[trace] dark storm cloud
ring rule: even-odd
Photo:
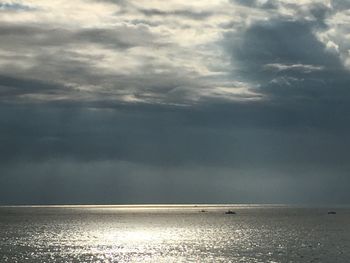
[[[303,166],[314,158],[320,160],[320,166],[322,162],[330,164],[342,159],[341,163],[346,163],[348,154],[346,148],[342,148],[342,144],[347,144],[348,140],[344,135],[349,128],[350,118],[350,109],[349,105],[350,95],[348,87],[350,80],[349,71],[343,65],[338,55],[326,49],[325,45],[316,38],[315,31],[319,29],[317,22],[309,22],[274,20],[266,22],[255,24],[248,28],[240,35],[227,34],[225,41],[225,45],[237,70],[233,74],[240,77],[244,80],[256,84],[258,92],[265,94],[267,100],[263,104],[261,111],[257,111],[246,118],[252,120],[262,120],[254,124],[258,126],[265,125],[276,131],[288,127],[285,133],[287,139],[280,154],[285,150],[296,154],[302,158],[294,163]],[[301,132],[310,133],[311,138],[301,139],[300,146],[294,147],[290,140],[297,134],[296,129]],[[272,138],[271,145],[276,145],[276,141]],[[320,136],[324,131],[329,137]],[[293,157],[289,156],[287,159],[292,162]],[[293,142],[298,145],[297,141]]]
[[[293,100],[304,99],[319,103],[325,102],[329,103],[333,101],[335,106],[340,102],[346,103],[350,97],[350,95],[347,87],[350,80],[350,75],[348,70],[343,65],[339,57],[334,53],[327,50],[325,45],[317,39],[314,32],[317,28],[314,23],[308,22],[273,20],[263,23],[253,25],[240,35],[228,34],[225,41],[226,48],[231,55],[232,59],[232,63],[238,64],[237,75],[248,81],[259,84],[259,91],[267,94],[270,99],[298,104]],[[308,107],[308,103],[306,100],[304,107]]]
[[[342,67],[339,58],[326,50],[325,46],[317,39],[313,32],[313,23],[294,21],[273,20],[267,22],[255,24],[250,27],[245,31],[237,36],[228,34],[226,38],[226,43],[228,50],[232,55],[233,62],[238,61],[240,67],[245,74],[259,74],[259,79],[266,75],[268,79],[272,76],[267,72],[263,72],[263,66],[271,63],[292,64],[300,64],[321,66],[325,66],[329,69],[338,69]]]

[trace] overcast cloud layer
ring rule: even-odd
[[[174,1],[148,0],[0,1],[0,204],[76,203],[281,203],[349,203],[350,113],[350,5],[348,1],[304,0],[258,0]]]

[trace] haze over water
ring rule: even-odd
[[[210,206],[206,205],[194,206],[86,206],[0,207],[0,262],[7,262],[346,262],[350,257],[350,209],[343,207],[336,208],[337,215],[328,215],[329,208],[260,205]],[[228,215],[223,213],[229,209],[235,210],[236,214]]]

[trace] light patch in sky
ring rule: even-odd
[[[319,71],[324,69],[324,67],[320,66],[313,65],[297,64],[289,64],[291,65],[286,64],[276,63],[272,63],[270,64],[266,64],[265,67],[266,69],[270,69],[280,71],[295,70],[303,72],[308,73],[315,71]]]

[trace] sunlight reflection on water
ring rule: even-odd
[[[307,209],[280,207],[241,207],[234,207],[237,215],[224,215],[225,207],[204,207],[207,212],[201,213],[198,207],[179,207],[135,208],[76,208],[72,207],[40,208],[0,208],[0,262],[7,262],[345,262],[350,255],[349,248],[350,242],[349,209],[344,209],[335,216],[328,216],[325,209]]]

